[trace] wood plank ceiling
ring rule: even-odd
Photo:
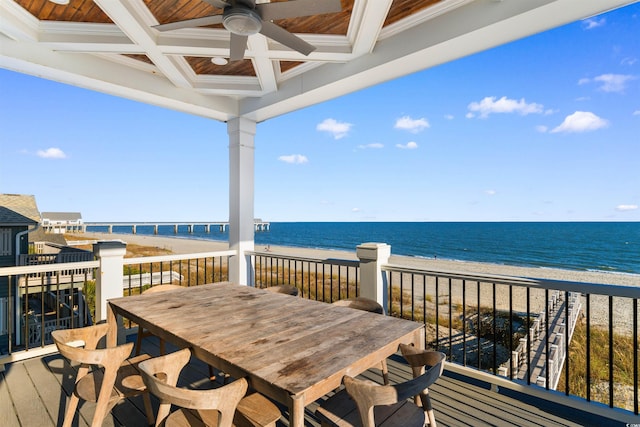
[[[88,23],[114,23],[104,11],[92,0],[71,0],[68,5],[60,5],[48,0],[15,0],[18,4],[40,21],[54,21]],[[354,0],[341,0],[342,12],[305,17],[284,19],[273,22],[292,33],[299,34],[332,35],[346,36],[354,6]],[[144,0],[144,3],[150,12],[160,24],[220,14],[223,11],[202,0]],[[232,62],[222,66],[213,64],[210,56],[202,56],[182,55],[183,59],[187,62],[196,75],[245,76],[256,76],[256,72],[250,59]],[[437,3],[442,0],[393,0],[382,27],[385,27]],[[275,61],[281,72],[286,72],[304,63],[305,61],[276,60]],[[152,60],[144,54],[124,54],[128,57],[153,65]],[[212,25],[205,28],[218,32],[226,32],[221,25]],[[271,0],[276,2],[289,0]]]

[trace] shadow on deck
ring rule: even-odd
[[[468,378],[446,372],[444,376],[430,389],[438,426],[589,426],[616,425],[613,421],[582,413],[566,406],[551,406],[548,401],[542,404],[522,396],[508,396],[489,390],[486,386]],[[5,373],[0,373],[0,427],[31,426],[58,426],[62,424],[67,396],[72,389],[76,371],[58,353],[7,365]],[[112,416],[106,418],[104,426],[147,426],[141,397],[120,402],[112,411]],[[211,387],[208,376],[208,366],[193,357],[181,378],[182,385],[188,384],[194,387]],[[410,378],[411,372],[400,356],[390,358],[388,362],[391,382],[399,382]],[[90,424],[95,405],[85,402],[73,425],[85,427]],[[313,412],[319,401],[307,407],[305,426],[319,426]],[[152,338],[145,341],[143,351],[153,356],[159,353],[157,341]],[[380,372],[373,369],[362,375],[380,383]],[[279,427],[287,426],[288,412],[281,405],[282,416]],[[159,401],[152,397],[155,412]]]

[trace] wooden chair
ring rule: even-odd
[[[421,350],[412,345],[400,344],[400,350],[402,355],[412,368],[414,379],[429,373],[428,384],[420,395],[420,399],[424,410],[428,417],[429,424],[433,427],[436,427],[435,415],[431,403],[428,391],[428,387],[436,381],[442,374],[446,357],[444,353],[430,350]]]
[[[288,295],[297,296],[299,295],[299,289],[295,286],[286,284],[283,284],[279,285],[271,286],[264,289],[270,292],[288,294]]]
[[[179,289],[182,287],[178,285],[168,284],[159,285],[153,286],[149,288],[142,292],[142,294],[147,294],[161,292],[174,289]],[[142,342],[143,338],[149,337],[154,335],[152,333],[139,326],[137,336],[135,348],[136,348],[136,356],[139,355],[142,347]],[[164,355],[166,351],[165,341],[161,338],[159,338],[160,355]]]
[[[333,305],[346,307],[380,314],[384,314],[384,308],[375,300],[363,297],[356,297],[354,298],[349,298],[340,300],[333,302]],[[381,368],[384,385],[389,385],[388,367],[386,360],[381,361]]]
[[[337,306],[343,306],[365,311],[371,312],[379,314],[384,314],[384,310],[382,306],[375,300],[363,297],[357,297],[353,298],[349,298],[336,301],[333,304]]]
[[[315,411],[323,427],[422,427],[427,423],[432,427],[436,427],[436,423],[428,393],[428,388],[441,376],[444,366],[445,354],[440,352],[419,350],[411,346],[401,345],[401,351],[411,366],[415,377],[408,381],[395,385],[380,385],[368,380],[360,380],[345,375],[343,381],[345,388],[328,399]],[[423,407],[415,404],[411,398],[419,396]],[[430,367],[425,371],[425,365]]]
[[[259,393],[252,393],[245,396],[248,388],[247,379],[241,378],[216,389],[202,390],[196,390],[176,387],[180,373],[189,361],[191,354],[190,349],[183,349],[173,353],[144,361],[139,365],[145,383],[150,392],[158,397],[161,401],[155,426],[183,426],[250,427],[275,427],[277,421],[281,415],[279,410],[274,404]],[[181,407],[174,412],[170,412],[171,404]]]
[[[81,363],[76,376],[75,385],[67,406],[63,423],[63,427],[71,426],[80,400],[97,402],[91,426],[96,427],[101,426],[103,421],[114,405],[124,398],[136,396],[142,394],[148,421],[151,425],[154,418],[149,395],[137,368],[137,363],[150,357],[146,354],[128,360],[133,348],[133,343],[106,348],[97,348],[100,341],[105,338],[109,327],[106,323],[87,327],[74,329],[56,330],[51,333],[53,339],[60,353],[70,361]]]

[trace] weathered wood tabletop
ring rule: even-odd
[[[120,315],[140,325],[154,334],[180,347],[190,347],[198,358],[237,378],[248,377],[254,389],[290,407],[290,426],[300,427],[304,422],[304,407],[339,386],[344,375],[358,375],[397,351],[399,343],[414,343],[420,347],[424,346],[423,326],[418,323],[325,303],[228,283],[217,283],[157,293],[126,297],[109,300],[109,322],[112,326],[110,338],[114,342],[117,330],[116,315]]]

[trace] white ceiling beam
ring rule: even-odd
[[[39,21],[12,0],[0,0],[0,33],[4,34],[8,37],[15,40],[21,40],[36,41],[38,36]]]
[[[101,52],[140,53],[144,52],[143,48],[135,44],[114,24],[103,24],[68,22],[42,21],[39,26],[40,32],[38,38],[38,42],[49,47],[54,50],[72,52],[87,52],[96,53]]]
[[[156,35],[150,27],[155,24],[153,17],[143,3],[136,0],[124,0],[120,1],[106,0],[93,0],[120,28],[134,43],[142,47],[148,57],[158,68],[164,76],[170,80],[175,86],[185,88],[191,88],[191,83],[181,71],[175,62],[175,58],[166,56],[160,51],[157,48],[155,39]]]
[[[354,12],[351,18],[348,35],[347,36],[353,46],[352,51],[354,58],[371,52],[375,46],[392,3],[392,0],[375,0],[375,7],[370,0],[365,1],[371,4],[367,8],[364,1],[357,1],[354,5]]]
[[[248,46],[253,53],[252,63],[263,93],[267,93],[277,91],[278,87],[277,84],[276,75],[271,57],[270,56],[268,41],[266,37],[259,34],[257,34],[248,38]]]
[[[132,68],[123,64],[105,60],[101,56],[55,52],[34,43],[19,42],[10,40],[3,40],[0,44],[0,67],[7,69],[105,93],[149,104],[223,121],[238,115],[237,101],[230,97],[203,95],[188,89],[178,88],[162,76]]]

